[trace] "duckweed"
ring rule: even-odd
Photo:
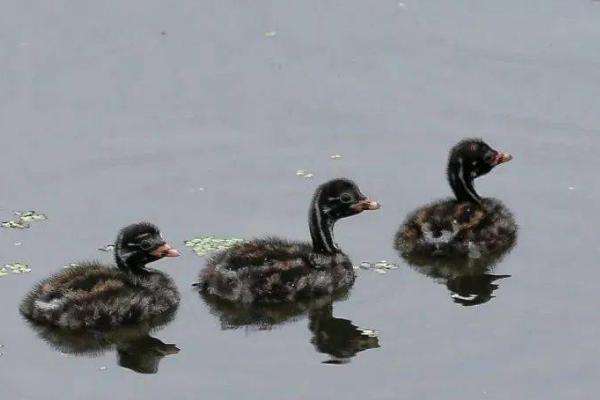
[[[12,220],[8,221],[1,222],[1,226],[5,228],[21,229],[25,229],[30,227],[31,226],[27,223],[23,221],[17,220]]]
[[[21,220],[26,222],[37,221],[46,220],[48,219],[46,215],[32,210],[32,211],[19,212],[19,211],[14,212],[19,218]]]
[[[231,247],[236,244],[244,241],[243,239],[233,238],[220,238],[212,236],[206,236],[192,239],[184,242],[185,246],[191,247],[194,252],[199,256],[204,256],[212,252],[226,249]]]
[[[299,169],[295,172],[297,176],[309,179],[313,177],[315,175],[303,169]]]
[[[36,211],[31,210],[29,211],[15,211],[14,214],[17,218],[9,221],[5,221],[0,224],[3,228],[22,229],[26,229],[30,227],[30,223],[36,221],[40,221],[48,219],[46,214],[36,212]]]
[[[357,267],[354,267],[354,269],[358,269],[371,270],[377,272],[375,273],[384,274],[391,270],[394,270],[400,268],[395,264],[389,262],[385,260],[374,262],[364,261],[360,263]]]
[[[27,264],[20,262],[15,262],[17,263],[9,264],[5,264],[4,266],[0,267],[0,277],[8,275],[12,273],[13,274],[29,273],[31,270]]]

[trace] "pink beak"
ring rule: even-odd
[[[176,257],[180,255],[180,253],[175,249],[168,244],[166,243],[161,246],[150,253],[152,255],[156,257],[162,258],[163,257]]]
[[[504,163],[509,161],[513,158],[511,154],[502,152],[498,152],[496,157],[494,165],[496,165]]]
[[[364,199],[366,200],[361,200],[350,207],[356,211],[361,212],[365,210],[376,210],[380,208],[380,204],[375,201],[373,201],[369,199]]]

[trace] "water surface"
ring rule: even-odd
[[[521,399],[596,399],[600,326],[597,309],[599,298],[597,183],[600,114],[600,4],[592,1],[405,1],[278,1],[70,2],[6,1],[0,18],[0,132],[2,144],[0,214],[5,221],[13,210],[36,209],[50,217],[26,230],[0,229],[0,264],[24,261],[33,269],[29,274],[1,276],[0,392],[5,399],[205,398],[286,399],[508,398]],[[207,234],[248,238],[270,232],[294,239],[308,239],[307,210],[311,194],[319,182],[339,175],[354,178],[364,192],[383,203],[383,209],[344,220],[336,226],[336,240],[355,262],[386,260],[401,266],[385,275],[361,269],[348,299],[295,315],[266,329],[223,329],[222,321],[191,287],[204,260],[182,245],[184,240]],[[151,336],[181,350],[161,358],[156,374],[143,374],[121,366],[114,347],[92,357],[57,351],[25,323],[17,312],[19,300],[34,283],[70,262],[93,258],[108,261],[111,256],[96,249],[111,242],[121,226],[142,219],[157,222],[168,240],[179,245],[185,256],[154,264],[174,277],[182,292],[182,304],[174,321]],[[491,146],[512,153],[516,159],[477,181],[480,194],[500,198],[514,213],[521,227],[517,246],[490,273],[500,276],[489,300],[467,307],[454,300],[452,287],[407,265],[393,250],[393,236],[405,215],[416,207],[450,193],[443,175],[448,148],[465,136],[483,136]],[[377,330],[377,340],[339,363],[328,363],[336,347],[315,345],[314,321],[346,320],[330,331]],[[299,168],[314,173],[312,180],[294,175]]]

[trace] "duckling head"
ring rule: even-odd
[[[117,265],[122,269],[132,270],[143,269],[146,264],[160,259],[164,257],[175,257],[179,256],[179,252],[168,244],[161,235],[160,231],[156,225],[145,222],[141,222],[126,226],[120,231],[115,244],[115,254]]]
[[[327,182],[321,185],[317,190],[312,205],[317,209],[314,211],[320,212],[328,220],[333,221],[361,213],[366,210],[375,210],[381,208],[379,203],[368,198],[361,192],[359,188],[353,181],[343,178],[339,178]]]
[[[339,178],[327,182],[318,187],[313,197],[309,211],[309,226],[314,250],[320,253],[333,253],[339,250],[333,240],[333,227],[336,221],[343,218],[358,214],[366,210],[375,210],[380,208],[379,203],[369,199],[363,194],[355,183],[347,179]]]
[[[454,146],[450,151],[447,170],[447,174],[450,185],[459,200],[465,200],[479,203],[480,197],[475,191],[473,183],[474,179],[486,174],[498,165],[505,163],[513,159],[511,154],[495,150],[481,139],[464,139]]]

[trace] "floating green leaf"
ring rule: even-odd
[[[391,270],[400,268],[395,264],[389,262],[385,260],[374,262],[364,261],[360,263],[357,267],[354,267],[354,269],[372,270],[380,274],[384,274]]]
[[[315,175],[303,169],[299,169],[295,172],[297,176],[309,179],[313,177]]]
[[[13,274],[29,273],[31,270],[27,264],[21,262],[17,262],[12,264],[7,264],[1,267],[0,268],[0,277],[8,275],[12,273]]]
[[[30,227],[30,224],[29,224],[24,221],[18,220],[12,220],[8,221],[3,221],[0,225],[5,228],[22,229],[26,229]]]
[[[15,211],[14,214],[19,217],[20,220],[27,222],[36,221],[47,220],[47,216],[45,214],[36,212],[36,211],[31,210],[33,211],[24,211],[26,212]]]
[[[22,229],[26,229],[30,227],[30,222],[46,220],[48,219],[46,214],[36,212],[36,211],[31,210],[29,211],[15,211],[14,214],[17,218],[9,221],[5,221],[0,224],[3,228]]]
[[[184,242],[185,246],[190,247],[196,254],[200,256],[204,256],[212,252],[226,249],[231,247],[236,244],[244,241],[243,239],[233,238],[219,238],[212,236],[205,237],[201,237],[188,240]]]

